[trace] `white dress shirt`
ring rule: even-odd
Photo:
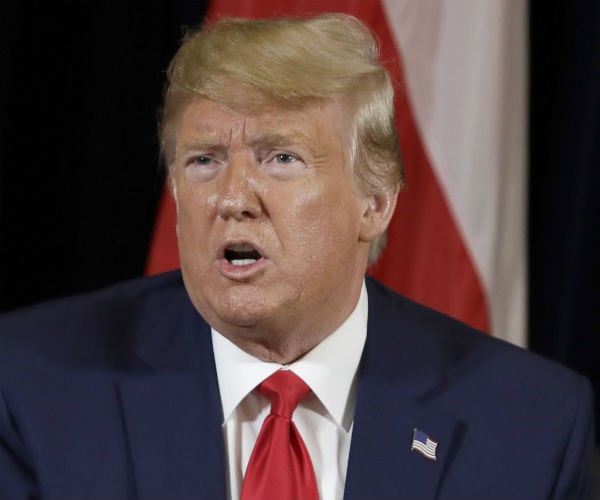
[[[300,359],[288,365],[261,361],[240,349],[216,331],[212,329],[212,340],[224,417],[223,428],[227,461],[228,495],[231,500],[239,499],[243,477],[261,426],[270,409],[270,401],[253,389],[265,379],[279,369],[290,369],[307,383],[313,392],[298,406],[292,418],[302,436],[312,460],[321,500],[341,500],[343,496],[351,439],[356,396],[355,381],[357,369],[365,342],[367,329],[368,303],[366,288],[363,282],[360,298],[354,310],[338,329]]]

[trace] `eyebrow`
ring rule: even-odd
[[[247,143],[252,146],[262,146],[283,147],[295,144],[300,144],[306,147],[312,153],[316,153],[312,139],[305,134],[298,132],[294,132],[282,134],[277,132],[265,132]],[[226,147],[220,139],[216,137],[212,138],[194,137],[177,148],[177,153],[182,154],[188,151],[201,150],[206,150]]]
[[[177,162],[183,157],[191,152],[198,151],[203,151],[208,152],[217,149],[226,149],[222,142],[217,138],[208,138],[194,137],[175,148],[175,161]]]
[[[222,147],[223,145],[221,141],[217,139],[212,139],[192,138],[192,139],[179,146],[177,149],[181,151],[197,150],[210,149],[217,147]]]
[[[307,135],[300,132],[292,131],[288,133],[266,132],[253,139],[253,140],[248,143],[253,146],[284,147],[297,144],[307,149],[313,155],[317,155],[319,151],[315,147],[314,141]]]
[[[268,144],[279,145],[287,145],[298,141],[299,139],[306,138],[303,134],[281,134],[276,132],[272,133],[267,132],[260,135],[250,143]]]

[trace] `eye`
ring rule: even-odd
[[[197,156],[192,159],[192,163],[194,163],[198,165],[209,165],[212,161],[213,163],[213,159],[207,156]]]
[[[273,177],[283,179],[288,179],[299,175],[306,167],[304,160],[295,153],[278,150],[266,151],[261,162],[261,163],[266,172]]]
[[[191,180],[202,182],[210,180],[219,172],[222,162],[219,158],[215,158],[214,155],[209,155],[197,154],[195,155],[190,155],[184,162],[186,176]]]
[[[274,151],[267,153],[264,157],[263,163],[270,168],[286,168],[297,167],[303,164],[303,160],[297,155],[293,153],[279,150],[281,151]]]
[[[275,155],[275,159],[277,163],[284,164],[291,163],[299,158],[291,154],[285,153],[279,153]]]

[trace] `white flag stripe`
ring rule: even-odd
[[[417,450],[421,452],[427,456],[428,457],[436,459],[436,450],[437,444],[433,446],[424,445],[424,444],[420,442],[415,440],[413,443],[412,450]]]
[[[425,0],[418,2],[407,0],[383,0],[390,26],[402,58],[409,95],[419,130],[433,169],[480,276],[490,306],[491,328],[493,334],[520,345],[526,345],[526,250],[525,246],[526,188],[526,7],[526,1],[481,0]]]
[[[425,445],[422,443],[418,441],[416,441],[413,446],[415,448],[421,449],[428,452],[435,453],[436,449],[436,445]]]

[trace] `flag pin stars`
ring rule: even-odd
[[[428,459],[433,460],[437,460],[436,451],[438,442],[433,440],[424,432],[414,428],[413,438],[412,442],[411,451],[416,451]]]

